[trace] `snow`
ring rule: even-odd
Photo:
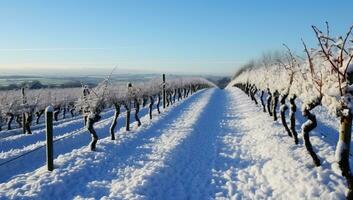
[[[249,69],[244,69],[244,71],[236,77],[232,81],[228,86],[230,87],[236,84],[242,83],[243,84],[253,84],[260,90],[265,91],[268,87],[272,92],[278,90],[283,96],[289,89],[289,95],[296,94],[300,100],[306,104],[310,104],[314,100],[322,97],[322,105],[329,109],[331,113],[335,113],[340,102],[341,93],[338,81],[337,73],[332,73],[333,71],[331,64],[319,51],[322,48],[317,48],[318,52],[311,55],[313,66],[313,70],[311,71],[309,59],[296,58],[297,65],[291,66],[289,61],[284,60],[283,65],[290,67],[292,71],[289,71],[283,67],[274,59],[267,65],[261,64],[261,57],[258,61],[256,67]],[[345,80],[341,80],[341,88],[348,86],[348,91],[350,91],[350,87]],[[349,56],[344,56],[344,66],[348,65]],[[293,83],[289,86],[290,74],[293,74]],[[333,57],[340,55],[340,51],[334,51]],[[343,67],[340,69],[343,74],[345,69]],[[348,72],[352,69],[348,66]],[[321,91],[319,85],[321,85]]]
[[[281,113],[282,112],[285,112],[288,108],[288,106],[284,104],[285,105],[281,105],[280,108]]]
[[[279,123],[275,122],[265,113],[261,113],[261,108],[251,104],[249,98],[236,88],[237,92],[232,94],[234,99],[229,107],[234,109],[234,115],[228,126],[238,128],[236,135],[239,137],[234,137],[235,134],[229,133],[227,140],[232,142],[225,148],[229,152],[228,157],[239,159],[234,162],[228,163],[228,171],[223,172],[226,178],[228,173],[233,175],[227,179],[233,187],[226,191],[233,191],[237,199],[267,199],[269,198],[278,199],[344,199],[345,183],[342,177],[334,170],[332,170],[330,164],[334,163],[334,147],[326,144],[320,137],[312,136],[315,148],[319,148],[319,155],[325,158],[325,162],[322,167],[318,168],[312,167],[311,161],[303,145],[302,138],[298,146],[292,144],[291,138],[287,136],[284,129]],[[226,195],[222,195],[226,200],[232,196]],[[233,149],[237,149],[234,153]]]
[[[54,112],[54,108],[51,106],[47,106],[47,109],[46,107],[45,112]]]
[[[314,123],[310,120],[308,120],[302,124],[301,127],[302,131],[305,127],[307,127],[313,124]]]
[[[343,109],[342,111],[342,115],[348,117],[350,113],[350,110],[348,109]]]
[[[336,147],[335,155],[337,162],[341,161],[342,157],[341,159],[342,152],[346,149],[347,149],[347,145],[344,141],[340,140],[339,140]]]
[[[111,141],[108,133],[112,111],[105,114],[101,123],[97,123],[96,129],[101,139],[97,142],[97,152],[91,152],[87,146],[90,138],[89,133],[81,128],[77,122],[63,124],[64,128],[55,130],[63,131],[59,135],[72,134],[77,128],[80,133],[73,138],[64,140],[65,143],[53,144],[56,154],[54,171],[48,172],[41,160],[34,159],[31,155],[18,165],[12,164],[0,169],[2,175],[10,171],[12,176],[0,179],[0,199],[166,199],[345,199],[346,183],[337,166],[335,155],[335,137],[323,137],[321,132],[329,132],[336,121],[331,120],[322,109],[314,110],[318,120],[318,128],[311,133],[312,144],[323,162],[321,167],[314,167],[311,159],[304,148],[303,141],[299,134],[300,145],[294,145],[281,124],[276,122],[251,101],[249,97],[237,88],[228,88],[227,90],[211,89],[201,91],[163,111],[159,116],[156,111],[151,121],[147,115],[141,118],[142,127],[133,126],[131,132],[125,132],[123,127],[116,132],[117,137],[115,141]],[[30,149],[31,142],[17,144],[13,142],[4,153],[11,152],[11,145],[20,151],[21,144]],[[298,118],[297,130],[304,120],[302,116]],[[122,125],[124,119],[120,116],[118,126]],[[74,139],[78,144],[72,146]],[[28,168],[24,172],[21,168]]]

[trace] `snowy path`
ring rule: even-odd
[[[287,135],[279,122],[274,122],[267,114],[262,112],[260,107],[255,106],[243,92],[235,88],[227,90],[212,89],[200,92],[164,112],[160,115],[155,114],[151,122],[146,115],[142,118],[143,126],[126,133],[120,130],[116,141],[112,141],[107,138],[99,141],[97,152],[91,152],[85,147],[72,149],[55,160],[56,169],[50,173],[45,171],[44,167],[13,177],[10,181],[0,184],[0,198],[43,199],[84,199],[88,198],[99,199],[321,199],[343,199],[346,188],[345,182],[334,163],[334,146],[314,132],[312,139],[315,150],[323,161],[322,167],[318,168],[314,167],[303,146],[301,135],[299,135],[300,143],[297,147]]]
[[[283,128],[279,122],[274,122],[267,114],[262,112],[260,107],[256,107],[242,91],[232,88],[233,93],[229,93],[229,99],[230,105],[228,109],[229,114],[223,122],[223,133],[218,136],[219,142],[224,143],[220,145],[218,161],[215,167],[215,185],[219,185],[219,191],[215,196],[220,199],[224,198],[245,199],[266,199],[270,197],[277,199],[344,199],[346,188],[344,179],[340,176],[337,169],[332,169],[331,166],[334,161],[334,147],[329,145],[319,137],[313,135],[312,139],[314,147],[323,160],[323,166],[319,168],[313,167],[312,161],[302,144],[301,134],[299,134],[300,143],[298,146],[294,145],[292,139],[287,136]]]

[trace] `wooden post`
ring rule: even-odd
[[[126,110],[126,131],[129,131],[130,129],[130,120],[131,104],[131,99],[132,93],[131,95],[132,84],[130,83],[129,82],[127,86],[128,88],[128,101],[125,106]]]
[[[25,120],[26,116],[24,111],[22,114],[22,130],[23,134],[26,134],[25,122],[26,118]]]
[[[25,111],[23,111],[22,116],[22,130],[23,134],[26,134],[25,121],[26,120],[25,117],[26,119]],[[25,94],[24,88],[22,86],[21,90],[22,96],[22,100],[23,108],[24,108],[26,103]]]
[[[163,107],[165,110],[166,106],[166,89],[165,91],[166,87],[166,83],[165,74],[163,74]]]
[[[48,171],[53,171],[54,167],[53,158],[53,108],[52,106],[48,106],[46,109],[45,113],[46,131],[46,143],[47,141],[46,150],[47,168]]]
[[[131,113],[130,108],[126,108],[126,131],[130,131],[130,124],[129,126],[130,122],[130,111]],[[130,105],[130,102],[129,103]]]

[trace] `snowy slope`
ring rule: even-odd
[[[315,132],[312,139],[315,150],[323,161],[323,165],[318,168],[314,167],[303,145],[301,135],[299,134],[300,144],[296,146],[287,135],[279,122],[275,122],[257,106],[239,89],[230,88],[226,90],[212,89],[204,90],[175,105],[159,115],[154,112],[154,118],[151,122],[147,116],[142,118],[143,126],[128,132],[119,129],[116,141],[111,141],[108,137],[98,141],[98,152],[92,152],[85,146],[70,147],[70,141],[62,154],[55,159],[55,170],[49,173],[42,167],[21,172],[7,180],[2,178],[0,185],[0,199],[12,198],[17,199],[134,199],[344,199],[346,190],[345,181],[336,166],[334,156],[334,144],[329,138]],[[97,127],[98,133],[107,131],[108,124],[103,123]],[[0,169],[1,177],[7,169]],[[24,167],[31,166],[26,160]],[[80,141],[84,141],[82,137],[75,138]]]

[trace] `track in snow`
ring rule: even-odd
[[[147,116],[142,118],[143,126],[130,132],[119,132],[116,142],[106,138],[99,141],[98,152],[91,152],[85,147],[71,149],[66,153],[57,157],[55,161],[56,169],[52,172],[46,172],[44,167],[12,178],[9,182],[0,184],[0,199],[5,197],[55,199],[79,199],[83,198],[106,199],[264,199],[272,198],[277,199],[342,199],[346,190],[345,182],[334,163],[334,146],[321,138],[320,134],[313,132],[313,146],[323,160],[323,166],[319,168],[314,167],[301,142],[298,146],[294,145],[292,139],[288,137],[280,123],[274,122],[267,114],[262,112],[260,107],[255,106],[245,94],[238,89],[232,88],[227,90],[211,89],[197,93],[161,115],[155,115],[151,122]]]

